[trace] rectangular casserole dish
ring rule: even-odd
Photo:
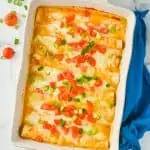
[[[29,63],[30,49],[34,26],[34,21],[36,10],[39,6],[76,6],[93,8],[107,12],[117,14],[126,18],[128,23],[126,35],[126,44],[121,64],[120,77],[120,82],[117,90],[116,97],[116,101],[117,101],[114,121],[112,127],[111,131],[110,146],[110,150],[118,150],[119,146],[119,133],[121,122],[123,112],[125,97],[126,83],[129,66],[132,53],[132,47],[133,35],[135,23],[135,18],[134,14],[130,11],[125,9],[113,6],[105,1],[104,0],[100,2],[96,1],[82,0],[73,1],[67,0],[60,1],[46,0],[33,0],[30,2],[28,16],[26,22],[24,45],[22,57],[22,62],[21,66],[20,75],[16,89],[16,100],[14,116],[12,130],[12,141],[16,146],[29,148],[34,149],[40,149],[38,150],[45,149],[43,150],[50,149],[55,149],[53,150],[60,149],[80,149],[82,148],[63,147],[47,144],[42,143],[38,143],[33,141],[22,139],[19,135],[19,129],[21,124],[23,113],[23,102],[24,104],[23,94],[25,90],[26,83]]]

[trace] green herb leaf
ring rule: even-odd
[[[44,91],[48,91],[50,89],[49,85],[47,85],[43,87]]]
[[[12,3],[13,0],[8,0],[8,3]]]
[[[81,101],[80,98],[75,98],[73,99],[77,102],[80,102]]]
[[[44,121],[41,119],[40,118],[38,122],[40,123],[38,124],[43,124]]]
[[[106,84],[106,86],[107,88],[111,86],[110,84]]]
[[[17,45],[19,44],[19,39],[17,38],[14,39],[14,44]]]
[[[24,9],[27,10],[28,8],[28,6],[26,5],[24,5]]]
[[[86,96],[86,94],[84,93],[82,93],[82,97],[85,98]]]
[[[22,4],[22,0],[14,0],[13,4],[18,6],[22,6],[23,2]]]
[[[3,19],[0,18],[0,23],[3,23]]]
[[[62,119],[59,121],[61,121],[60,123],[60,127],[61,125],[62,127],[66,125],[66,121]]]
[[[54,105],[59,108],[61,107],[61,103],[58,101],[54,101],[53,104]]]
[[[109,31],[112,33],[115,33],[117,30],[115,25],[113,25]]]
[[[39,66],[38,69],[38,71],[41,71],[45,68],[43,66]]]
[[[70,84],[66,81],[65,81],[62,83],[64,86],[68,86]]]
[[[98,133],[98,130],[96,129],[92,129],[86,132],[88,135],[94,135]]]
[[[76,79],[76,81],[80,84],[86,83],[92,80],[93,78],[88,76],[84,76],[86,75],[82,76],[81,78]]]
[[[81,53],[81,55],[84,55],[90,51],[95,45],[95,41],[90,41],[92,42],[89,42],[88,46],[83,49]]]
[[[80,135],[81,134],[83,133],[83,129],[81,127],[79,130]]]
[[[64,38],[61,42],[62,45],[65,45],[67,42]]]

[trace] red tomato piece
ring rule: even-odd
[[[43,140],[41,136],[40,135],[35,137],[35,141],[40,142],[44,141]]]
[[[94,109],[94,106],[92,102],[88,101],[87,102],[87,112],[90,114],[92,114]]]
[[[63,93],[68,91],[67,87],[63,86],[59,86],[61,87],[58,87],[59,91]]]
[[[41,109],[46,110],[50,110],[54,109],[54,106],[53,106],[49,104],[45,103],[41,105]]]
[[[73,80],[74,78],[74,77],[73,73],[69,71],[65,71],[63,74],[63,78],[69,80]]]
[[[60,81],[64,79],[63,74],[61,73],[57,75],[57,80]]]
[[[70,129],[66,127],[62,127],[62,131],[63,130],[65,134],[68,134],[69,130]]]
[[[75,124],[80,125],[82,124],[82,122],[81,118],[77,118],[74,122]]]
[[[89,17],[91,15],[90,11],[86,9],[84,12],[84,16],[87,17]]]
[[[40,88],[36,88],[35,91],[36,92],[43,95],[44,93],[42,89]]]
[[[51,88],[55,88],[56,86],[56,82],[50,82],[49,84]]]
[[[61,101],[69,101],[70,99],[71,98],[69,93],[67,92],[62,93],[58,94],[58,99]]]
[[[88,114],[87,116],[87,120],[92,123],[96,123],[96,119],[94,118],[92,114]]]
[[[89,56],[88,56],[87,60],[88,62],[91,66],[95,66],[96,65],[96,61],[93,57]]]
[[[17,18],[16,12],[11,12],[7,14],[4,19],[5,24],[9,26],[13,26],[17,25],[18,21],[18,16]]]
[[[57,38],[56,41],[57,44],[60,45],[62,40],[60,39],[62,38]]]
[[[84,63],[86,61],[85,56],[79,56],[81,55],[74,57],[75,60],[77,64]]]
[[[96,88],[97,87],[101,86],[103,82],[101,81],[103,80],[97,80],[95,83]]]
[[[75,14],[70,14],[72,15],[68,15],[66,18],[66,22],[68,25],[72,25],[75,18]]]
[[[84,40],[81,40],[77,42],[72,42],[67,44],[69,45],[75,49],[75,50],[79,50],[85,48],[87,46],[88,42]]]
[[[107,34],[109,32],[108,28],[104,27],[103,27],[99,29],[99,33],[100,32],[104,34]]]
[[[76,32],[80,34],[84,33],[86,31],[81,27],[75,27]]]
[[[81,113],[83,114],[79,114],[79,118],[82,119],[84,119],[86,115],[86,113]]]
[[[55,108],[55,113],[56,117],[57,115],[61,115],[61,113],[58,107],[56,110]]]
[[[88,69],[87,66],[86,66],[82,64],[79,65],[81,66],[79,66],[81,70],[81,71],[85,73],[87,70]]]
[[[99,52],[104,54],[105,52],[106,54],[106,47],[102,45],[97,45],[99,44],[95,45],[94,50],[99,51]]]
[[[71,128],[72,134],[73,139],[74,138],[78,138],[80,135],[80,128],[76,127],[77,126],[72,126]]]
[[[63,110],[62,114],[67,117],[72,117],[73,116],[70,112],[64,111]]]
[[[59,135],[59,131],[57,129],[55,125],[51,125],[51,126],[50,130],[52,134],[54,134],[58,136]]]
[[[58,61],[62,61],[64,57],[64,54],[55,54],[54,56]]]
[[[65,107],[65,111],[70,112],[70,111],[74,111],[75,110],[75,106],[73,105],[69,105]]]
[[[46,121],[44,121],[43,126],[44,129],[46,129],[50,130],[52,126],[51,124],[50,124]]]
[[[54,122],[56,125],[60,125],[61,122],[60,119],[55,119]]]
[[[3,57],[6,59],[11,59],[15,53],[13,49],[11,47],[7,47],[3,49]]]

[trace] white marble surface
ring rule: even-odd
[[[10,140],[10,131],[12,115],[14,102],[15,100],[13,99],[14,95],[14,88],[18,76],[18,72],[20,67],[20,56],[22,52],[22,41],[24,25],[24,20],[22,17],[18,17],[22,19],[19,20],[20,28],[17,30],[10,28],[4,25],[0,24],[0,45],[3,45],[8,44],[15,48],[16,53],[15,57],[11,60],[8,61],[0,60],[0,150],[24,150],[26,149],[18,148],[13,146]],[[25,12],[24,8],[20,8],[15,6],[9,5],[8,6],[7,0],[0,0],[0,18],[2,18],[8,11],[12,10],[16,10],[20,16],[25,13]],[[143,138],[141,142],[142,144],[142,150],[149,150],[150,144],[150,134],[146,134],[144,138]],[[134,3],[131,3],[132,0],[120,1],[115,0],[115,3],[122,5],[126,6],[124,7],[134,8]],[[19,37],[20,41],[20,45],[16,46],[13,45],[13,41],[15,37]],[[146,19],[147,25],[149,25],[149,29],[148,34],[150,34],[150,12]],[[150,54],[148,58],[148,55],[147,58],[146,62],[150,61]],[[1,48],[4,46],[0,47],[0,51],[1,53]],[[142,5],[138,5],[139,8]],[[142,2],[145,0],[141,0]],[[150,9],[150,5],[149,3],[149,7]],[[150,3],[150,0],[146,0],[149,1]],[[149,38],[147,39],[150,39],[150,35]],[[137,1],[140,2],[140,0]],[[114,0],[109,0],[112,1]],[[148,6],[147,4],[146,7]]]

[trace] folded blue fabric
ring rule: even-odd
[[[150,130],[150,75],[147,69],[144,64],[145,53],[146,45],[146,26],[143,19],[148,12],[148,10],[144,10],[146,11],[137,11],[135,12],[136,18],[136,24],[134,36],[134,41],[133,50],[130,67],[129,71],[128,76],[126,91],[126,97],[124,113],[123,117],[121,130],[120,137],[120,150],[140,150],[141,148],[138,140],[143,136],[145,132]]]

